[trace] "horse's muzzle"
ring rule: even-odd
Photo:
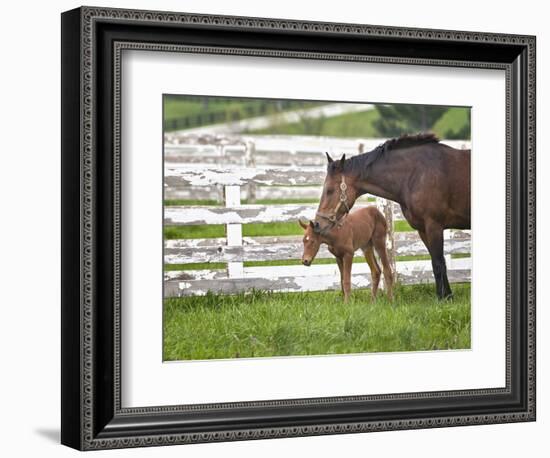
[[[311,266],[311,263],[312,261],[308,259],[302,259],[302,262],[304,266]]]

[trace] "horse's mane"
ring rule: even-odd
[[[413,135],[409,134],[404,134],[399,137],[388,140],[382,145],[386,145],[386,150],[390,150],[415,146],[427,143],[438,143],[440,140],[434,133],[428,132]]]
[[[360,154],[345,161],[343,173],[357,175],[361,177],[367,172],[368,167],[390,151],[431,143],[439,143],[439,139],[434,133],[427,133],[421,133],[413,135],[409,134],[404,134],[399,137],[390,139],[379,145],[371,151],[366,153]],[[341,164],[339,160],[336,160],[330,164],[328,169],[329,173],[336,170]]]

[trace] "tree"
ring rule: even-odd
[[[376,110],[380,113],[380,118],[374,121],[373,126],[381,137],[394,137],[405,133],[410,134],[431,130],[436,122],[444,115],[448,108],[444,107],[417,105],[376,105]]]

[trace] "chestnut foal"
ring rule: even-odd
[[[342,292],[344,296],[344,302],[348,301],[351,289],[351,271],[354,254],[358,249],[362,250],[371,272],[372,286],[371,290],[372,298],[376,298],[381,275],[381,270],[374,255],[375,249],[382,263],[388,297],[392,300],[393,277],[386,250],[386,241],[387,223],[381,212],[375,206],[370,206],[345,214],[317,233],[317,229],[313,221],[306,222],[298,221],[305,230],[303,241],[304,247],[302,262],[306,267],[311,265],[322,243],[327,244],[329,252],[335,256],[340,271]]]

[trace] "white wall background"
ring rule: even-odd
[[[2,67],[0,74],[0,208],[3,216],[0,225],[0,357],[0,452],[5,456],[69,456],[77,453],[59,445],[60,249],[60,12],[81,5],[74,1],[64,0],[53,3],[33,1],[3,4],[1,33]],[[346,0],[333,2],[282,0],[267,2],[236,0],[130,0],[98,1],[93,4],[105,6],[345,22],[527,34],[538,35],[538,198],[539,206],[538,228],[539,289],[538,308],[538,421],[533,423],[306,438],[115,451],[105,452],[111,456],[174,456],[184,454],[194,457],[294,456],[304,452],[316,456],[355,455],[424,457],[438,456],[461,457],[488,454],[501,457],[526,456],[544,456],[550,424],[549,368],[550,338],[544,331],[550,324],[550,314],[545,306],[548,296],[544,283],[550,264],[541,262],[548,253],[549,239],[544,232],[550,221],[543,211],[550,184],[545,178],[550,166],[548,154],[550,143],[543,128],[549,124],[550,36],[544,2],[534,0],[487,2],[464,0],[460,2],[423,1],[361,2]]]

